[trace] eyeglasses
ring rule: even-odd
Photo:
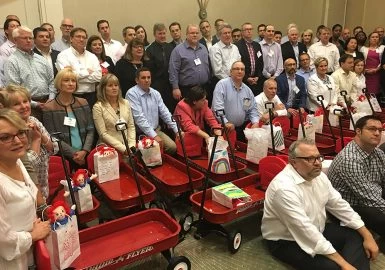
[[[322,155],[320,155],[316,157],[309,156],[311,157],[297,157],[295,158],[302,159],[303,159],[307,161],[308,163],[315,164],[316,161],[323,162],[324,160],[324,156]]]
[[[28,130],[19,130],[18,133],[14,135],[5,133],[6,134],[0,134],[0,141],[3,143],[10,143],[14,141],[15,137],[18,137],[20,141],[21,140],[26,138],[28,134]]]
[[[379,131],[377,132],[382,133],[385,129],[383,128],[379,128],[371,126],[369,127],[364,127],[364,129],[367,129],[369,131],[375,133],[373,132]]]
[[[72,28],[75,26],[72,25],[64,24],[60,25],[64,28]]]

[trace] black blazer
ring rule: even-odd
[[[206,41],[204,37],[202,37],[199,41],[200,43],[208,49],[207,46],[207,45]],[[213,45],[218,42],[217,38],[216,40],[212,39],[212,45]]]
[[[282,57],[283,61],[283,63],[286,59],[291,58],[295,60],[296,60],[295,53],[290,41],[284,42],[286,43],[281,44]],[[298,42],[299,55],[304,52],[307,52],[307,46],[300,42]],[[300,63],[297,63],[297,67],[298,65]]]
[[[52,49],[51,50],[51,58],[53,67],[54,77],[56,77],[56,75],[58,72],[58,71],[55,64],[57,59],[57,57],[60,52],[56,50]],[[33,52],[38,54],[42,56],[42,55],[39,50],[35,47],[33,50]]]
[[[264,66],[262,52],[260,44],[254,41],[251,42],[254,51],[255,67],[255,73],[250,75],[251,71],[251,62],[250,57],[246,43],[246,42],[243,38],[236,43],[235,44],[238,48],[239,52],[241,56],[241,59],[245,66],[245,73],[244,82],[245,80],[246,82],[249,77],[253,77],[255,76],[259,78],[262,76],[263,64]]]

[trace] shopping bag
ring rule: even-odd
[[[63,202],[59,201],[52,206],[58,209],[62,209],[66,216],[62,221],[55,221],[51,224],[52,228],[51,232],[45,241],[50,257],[51,269],[64,269],[69,267],[76,258],[80,256],[80,248],[79,235],[77,221],[77,217],[69,210],[68,206],[64,206]]]
[[[142,158],[147,167],[152,167],[162,165],[162,159],[160,147],[158,142],[152,138],[141,136],[139,139],[138,144],[138,148],[142,154]]]
[[[371,115],[371,113],[360,112],[362,113],[356,112],[358,113],[352,114],[352,118],[354,122],[354,124],[361,118],[367,115]],[[352,121],[350,121],[350,125],[349,129],[351,130],[355,130],[354,129]]]
[[[194,133],[185,132],[183,138],[186,154],[189,157],[200,156],[202,153],[203,142],[203,138],[198,135]],[[175,141],[177,148],[177,154],[181,156],[184,156],[182,146],[179,137],[177,137]]]
[[[212,200],[226,207],[230,208],[234,208],[239,207],[250,201],[251,201],[251,199],[250,195],[245,192],[241,189],[235,185],[233,183],[229,182],[212,188]]]
[[[304,124],[303,122],[304,127],[305,135],[307,139],[311,139],[311,140],[315,141],[315,129],[314,125],[309,122],[305,122]],[[297,138],[298,140],[303,138],[303,132],[301,124],[300,124],[298,128],[298,134]]]
[[[79,188],[73,187],[76,203],[75,201],[79,213],[94,209],[94,207],[92,197],[91,189],[89,184],[88,184],[81,188]],[[68,184],[66,180],[61,180],[60,182],[64,187],[65,192],[64,195],[66,202],[70,205],[72,205],[71,198],[69,195],[69,191]]]
[[[370,100],[369,100],[373,108],[374,112],[382,112],[381,106],[380,105],[375,95],[374,94],[370,94]]]
[[[211,171],[211,172],[216,173],[226,173],[230,172],[230,165],[227,148],[228,147],[228,143],[225,139],[218,138],[217,142],[216,147],[214,150],[214,157],[212,162]],[[208,140],[208,161],[210,161],[211,154],[213,150],[214,137],[210,137]]]
[[[118,152],[114,148],[106,146],[97,146],[96,149],[97,150],[94,155],[94,163],[95,173],[97,174],[99,183],[103,183],[109,181],[119,179],[120,176],[119,171],[119,159]]]
[[[285,149],[284,138],[282,128],[279,124],[280,123],[277,123],[273,125],[273,134],[275,146],[275,150],[281,151]],[[266,130],[268,133],[269,134],[268,139],[268,144],[269,148],[272,148],[272,144],[271,131],[270,125],[263,125],[262,128]]]
[[[309,114],[308,116],[307,114],[307,121],[314,125],[315,132],[320,133],[322,133],[323,127],[324,118],[323,109],[321,108],[322,109],[317,109],[314,114],[314,115]]]
[[[255,128],[251,129],[247,127],[244,131],[245,136],[248,141],[247,144],[246,160],[250,161],[254,163],[259,164],[259,160],[267,156],[268,148],[268,140],[269,135],[265,129],[259,128]]]

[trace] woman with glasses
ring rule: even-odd
[[[96,55],[99,61],[101,68],[102,72],[102,76],[108,73],[114,73],[114,70],[115,66],[113,61],[110,57],[106,55],[105,50],[102,39],[99,36],[93,35],[87,40],[86,50]]]
[[[316,98],[320,95],[322,95],[324,99],[324,106],[328,109],[337,104],[337,96],[335,84],[333,78],[327,74],[328,68],[328,61],[325,57],[320,57],[313,61],[316,69],[316,73],[309,77],[307,84],[308,94],[308,109],[310,112],[314,112],[321,107],[321,102]]]
[[[135,79],[137,70],[143,67],[148,67],[148,57],[145,55],[144,44],[139,38],[135,38],[129,43],[128,43],[126,51],[123,56],[116,64],[115,71],[115,75],[118,77],[121,88],[123,98],[126,96],[126,92],[132,87],[136,85]]]
[[[27,151],[27,155],[28,159],[36,170],[38,182],[36,184],[45,198],[47,198],[49,194],[48,179],[48,166],[49,156],[56,153],[58,149],[56,142],[55,144],[51,141],[49,133],[40,121],[31,115],[31,97],[29,92],[25,87],[16,85],[8,85],[4,90],[0,91],[0,103],[5,107],[16,111],[25,122],[30,129],[29,136],[29,145]]]
[[[129,147],[135,146],[136,144],[135,140],[136,136],[134,121],[131,111],[131,106],[128,100],[122,98],[121,91],[118,78],[112,74],[108,74],[102,78],[97,90],[97,102],[92,109],[95,127],[99,135],[99,141],[109,145],[117,149],[121,154],[128,155],[121,131],[117,131],[115,127],[117,122],[124,122],[127,124],[127,128],[125,132]]]
[[[55,79],[55,87],[58,91],[57,96],[52,100],[46,103],[43,109],[43,121],[44,125],[50,133],[61,132],[60,138],[62,139],[63,153],[66,159],[70,161],[71,167],[75,169],[86,166],[86,156],[93,149],[94,133],[94,126],[90,108],[86,99],[75,97],[74,94],[78,87],[77,75],[72,69],[67,67],[59,71]]]
[[[51,230],[49,222],[43,222],[39,219],[36,219],[36,207],[44,203],[37,200],[38,189],[33,182],[20,159],[25,155],[28,144],[28,127],[26,122],[14,110],[6,109],[1,109],[0,112],[0,211],[0,269],[27,269],[34,264],[32,244],[36,241],[47,237]]]

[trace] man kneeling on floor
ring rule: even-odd
[[[289,163],[271,182],[266,192],[263,218],[262,223],[262,234],[273,256],[297,269],[325,270],[330,269],[357,269],[361,270],[370,269],[369,259],[375,259],[378,254],[378,246],[370,233],[359,216],[332,186],[326,175],[321,172],[323,159],[313,141],[306,139],[293,142],[289,149]],[[327,222],[326,210],[340,220],[341,224]]]

